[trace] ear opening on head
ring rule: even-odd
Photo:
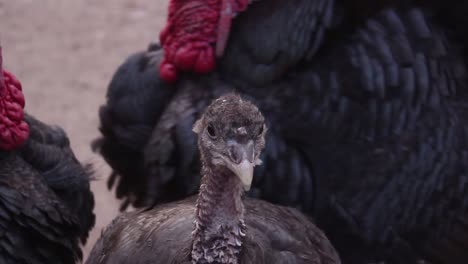
[[[202,123],[203,123],[202,121],[203,117],[199,119],[194,123],[192,130],[194,132],[197,134],[199,134],[201,132],[202,128]]]

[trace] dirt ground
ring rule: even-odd
[[[116,68],[129,54],[145,48],[150,41],[157,40],[158,34],[165,20],[168,0],[4,0],[0,0],[0,42],[3,47],[5,67],[16,75],[22,83],[26,98],[26,110],[43,121],[62,126],[70,137],[73,149],[81,161],[94,163],[99,179],[91,184],[95,195],[97,223],[85,248],[85,260],[101,231],[117,214],[118,203],[113,194],[107,190],[105,183],[110,170],[100,157],[91,152],[90,142],[99,135],[97,110],[104,101],[106,89],[112,75]]]

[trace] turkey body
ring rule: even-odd
[[[108,226],[88,257],[87,264],[109,263],[123,264],[128,263],[140,264],[153,263],[182,263],[191,264],[190,254],[192,247],[192,235],[196,197],[190,197],[184,200],[172,203],[168,203],[151,209],[123,214],[118,217]],[[289,207],[273,206],[266,202],[246,198],[244,202],[245,208],[245,220],[247,231],[239,261],[246,264],[251,263],[265,264],[288,263],[341,263],[335,251],[323,233],[298,211]]]
[[[258,105],[268,121],[277,124],[268,134],[268,144],[262,156],[265,165],[256,170],[250,195],[276,203],[296,207],[313,216],[330,238],[345,263],[365,263],[375,261],[394,263],[414,263],[420,259],[434,263],[464,263],[468,258],[468,190],[467,185],[468,157],[466,64],[462,28],[448,26],[464,20],[462,16],[437,13],[434,7],[442,3],[437,1],[429,2],[423,6],[415,2],[388,1],[379,5],[371,5],[365,1],[264,1],[253,4],[235,19],[225,55],[220,61],[218,70],[208,75],[200,76],[186,75],[173,87],[161,86],[153,91],[154,101],[167,97],[171,102],[152,114],[155,119],[146,125],[153,131],[143,136],[138,152],[142,158],[133,166],[143,172],[145,184],[137,186],[130,192],[138,194],[139,205],[149,205],[186,196],[195,192],[199,182],[195,137],[190,134],[190,125],[210,100],[227,91],[235,90]],[[125,134],[106,123],[107,117],[101,115],[102,130],[112,131],[112,135]],[[115,173],[124,181],[132,181],[132,176],[113,166]],[[463,4],[450,6],[448,1],[446,9],[464,8]],[[126,121],[117,115],[112,116],[123,125]],[[104,132],[103,141],[113,142]],[[107,108],[115,102],[108,98]],[[158,61],[158,51],[151,55]],[[132,91],[131,86],[128,82],[126,91]],[[117,89],[110,85],[109,92]]]
[[[89,181],[93,175],[90,166],[82,166],[76,159],[70,147],[68,138],[62,128],[49,126],[26,114],[25,119],[30,128],[30,137],[22,147],[14,151],[1,151],[0,159],[0,263],[77,263],[82,257],[80,243],[85,243],[89,233],[95,222],[93,195],[90,190]]]

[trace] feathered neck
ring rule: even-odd
[[[196,206],[195,225],[193,233],[193,241],[191,257],[193,263],[222,263],[237,264],[239,254],[241,250],[243,238],[245,236],[246,226],[244,222],[244,207],[242,201],[243,190],[239,180],[232,172],[224,168],[210,168],[204,164],[202,168],[202,181]]]

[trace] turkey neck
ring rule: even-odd
[[[244,221],[244,207],[242,201],[242,195],[243,191],[239,179],[230,170],[223,168],[215,168],[213,169],[203,166],[202,171],[203,176],[196,207],[195,226],[193,233],[192,258],[192,263],[238,263],[238,256],[241,250],[242,242],[246,229]]]

